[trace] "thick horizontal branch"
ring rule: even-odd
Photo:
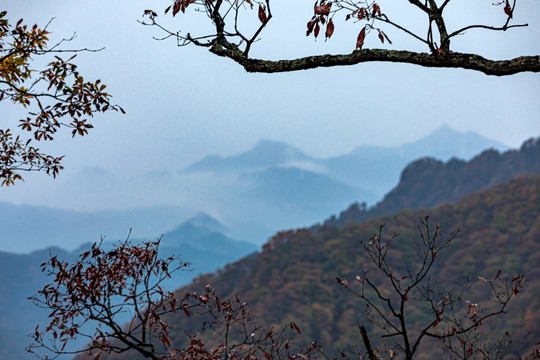
[[[283,60],[273,61],[247,58],[241,50],[229,47],[225,47],[216,43],[210,50],[214,54],[230,58],[244,67],[249,72],[274,73],[313,69],[320,67],[328,67],[353,65],[365,62],[392,62],[413,64],[426,67],[455,68],[469,69],[482,72],[488,75],[504,76],[524,72],[540,72],[540,56],[524,56],[508,60],[488,60],[478,55],[452,52],[444,56],[439,56],[426,53],[419,53],[401,50],[365,49],[353,51],[349,54],[335,55],[322,55],[300,58],[292,60]]]

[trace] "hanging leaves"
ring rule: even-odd
[[[357,38],[356,49],[362,49],[364,43],[366,31],[365,26],[360,32]]]
[[[375,3],[374,5],[373,3],[372,10],[372,16],[379,16],[380,18],[381,14],[381,11],[379,5]]]
[[[330,19],[327,25],[326,31],[325,35],[326,39],[329,39],[332,35],[334,31],[334,24],[332,20],[333,19]]]
[[[180,11],[182,4],[183,3],[179,1],[175,3],[173,7],[173,17]]]
[[[329,15],[331,9],[332,3],[328,3],[326,4],[322,4],[319,6],[315,5],[314,10],[316,15]]]

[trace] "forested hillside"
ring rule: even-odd
[[[469,161],[454,159],[444,162],[431,158],[425,158],[412,162],[403,170],[399,184],[385,196],[383,200],[370,209],[364,209],[355,203],[337,217],[333,217],[324,222],[326,225],[343,226],[351,222],[361,223],[370,218],[407,209],[412,210],[432,207],[446,203],[452,203],[457,201],[465,195],[508,181],[517,175],[534,174],[540,174],[540,137],[524,142],[519,150],[512,150],[501,153],[495,150],[487,150],[475,157]]]
[[[206,284],[211,284],[222,297],[233,297],[237,295],[253,309],[253,317],[262,323],[276,324],[280,321],[295,321],[303,331],[297,340],[306,344],[316,340],[332,349],[353,349],[361,344],[358,326],[365,325],[372,335],[374,344],[384,340],[365,317],[365,305],[334,281],[336,276],[345,279],[354,287],[355,276],[366,269],[366,260],[361,241],[369,239],[378,229],[380,224],[386,223],[383,236],[389,237],[395,233],[399,233],[390,255],[397,268],[413,268],[417,265],[418,219],[429,213],[432,225],[439,224],[444,237],[461,226],[463,231],[436,261],[432,281],[438,283],[442,292],[458,292],[469,278],[476,292],[467,299],[481,307],[489,304],[488,293],[479,277],[492,278],[500,269],[505,277],[523,273],[530,279],[504,315],[489,319],[482,325],[491,335],[502,336],[506,330],[512,339],[510,351],[513,358],[530,351],[540,339],[540,301],[540,285],[536,279],[540,276],[540,270],[537,265],[540,261],[540,176],[530,176],[519,178],[491,189],[471,195],[452,205],[445,205],[429,210],[407,211],[372,219],[361,225],[354,223],[342,228],[324,226],[316,234],[306,229],[279,233],[264,246],[261,253],[227,266],[220,272],[199,277],[193,284],[176,292],[181,297],[188,291],[203,291]],[[186,339],[185,332],[200,330],[200,318],[187,317],[180,311],[171,321],[178,346]],[[426,324],[425,310],[410,305],[406,310],[408,314],[408,325],[412,332]],[[428,343],[420,348],[418,359],[430,359],[441,355],[438,343]]]

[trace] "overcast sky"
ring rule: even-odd
[[[23,16],[25,22],[43,24],[55,17],[49,28],[56,40],[78,33],[70,47],[106,48],[102,52],[80,54],[77,61],[86,79],[102,79],[117,103],[125,108],[127,115],[114,114],[98,115],[94,121],[95,129],[86,137],[72,140],[67,132],[44,148],[65,155],[66,176],[85,167],[99,166],[118,174],[133,176],[149,171],[174,170],[183,168],[209,154],[231,155],[248,149],[261,139],[283,140],[314,156],[327,157],[345,153],[362,144],[394,145],[415,140],[446,124],[458,130],[471,130],[515,147],[528,137],[540,135],[540,75],[529,73],[500,78],[464,70],[423,68],[410,65],[379,63],[279,74],[249,74],[232,61],[212,55],[205,48],[177,47],[174,40],[156,41],[152,37],[162,35],[157,29],[143,26],[137,22],[145,9],[154,9],[160,14],[158,18],[170,27],[195,32],[199,20],[189,12],[173,19],[161,14],[170,1],[118,0],[67,1],[3,0],[2,7],[8,10],[8,18],[13,21]],[[353,50],[359,26],[336,20],[335,38],[327,42],[305,37],[305,26],[312,13],[313,0],[274,1],[274,18],[251,55],[276,59],[330,52],[346,53]],[[515,18],[516,23],[529,23],[529,27],[510,30],[504,33],[475,30],[455,39],[453,45],[454,51],[475,52],[493,59],[540,54],[540,0],[519,0]],[[491,6],[491,1],[455,0],[449,11],[449,26],[453,29],[476,18],[501,24],[504,20],[503,8]],[[406,22],[415,30],[423,29],[423,18],[414,15],[414,8],[403,0],[403,4],[388,15]],[[22,110],[4,102],[0,103],[3,128],[14,128]],[[425,50],[393,29],[384,28],[396,49]],[[41,177],[31,176],[17,191],[23,191],[25,186],[51,183]],[[381,47],[374,34],[367,39],[365,47]],[[387,1],[381,0],[380,5],[384,12]]]

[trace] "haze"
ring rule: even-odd
[[[42,149],[66,155],[61,180],[80,173],[81,169],[98,167],[116,176],[133,177],[149,172],[177,171],[210,154],[231,155],[247,150],[262,139],[280,140],[295,146],[312,156],[328,157],[346,153],[362,144],[395,145],[418,139],[445,124],[462,131],[471,130],[515,148],[525,139],[540,134],[540,76],[526,73],[500,78],[465,70],[429,69],[408,65],[371,63],[356,66],[271,75],[246,73],[240,66],[200,49],[191,47],[177,48],[174,40],[158,41],[152,39],[163,35],[156,29],[143,26],[137,22],[145,9],[154,9],[160,14],[159,19],[173,29],[185,23],[187,32],[194,26],[193,14],[183,14],[173,19],[162,14],[169,1],[11,1],[2,4],[12,21],[22,17],[29,23],[46,24],[51,18],[55,18],[49,28],[55,41],[70,36],[75,31],[78,37],[66,46],[70,48],[106,48],[99,53],[79,53],[77,63],[87,79],[102,79],[117,103],[126,109],[128,115],[110,114],[94,118],[95,129],[86,138],[71,139],[68,133],[60,135],[53,143],[40,145]],[[351,52],[358,30],[336,23],[336,37],[327,42],[305,38],[305,24],[312,14],[312,1],[275,2],[273,25],[266,30],[254,51],[255,57],[288,58],[316,53]],[[515,15],[516,23],[529,23],[529,27],[502,32],[472,31],[454,41],[454,50],[476,52],[491,58],[505,58],[540,53],[539,32],[540,5],[537,0],[521,1]],[[16,203],[40,203],[33,194],[46,194],[59,183],[41,174],[25,174],[26,182],[0,192],[0,199]],[[468,0],[454,3],[454,22],[465,22],[474,16],[502,21],[502,8],[474,6]],[[15,121],[24,111],[2,101],[0,110],[8,127],[15,127]],[[394,30],[388,29],[394,48],[420,48]],[[417,28],[418,22],[407,4],[396,14]],[[103,197],[100,208],[127,208],[131,203],[111,204]],[[366,42],[367,47],[381,47],[373,35]],[[85,210],[85,204],[72,201],[70,207]],[[45,198],[48,206],[55,206],[55,199]]]

